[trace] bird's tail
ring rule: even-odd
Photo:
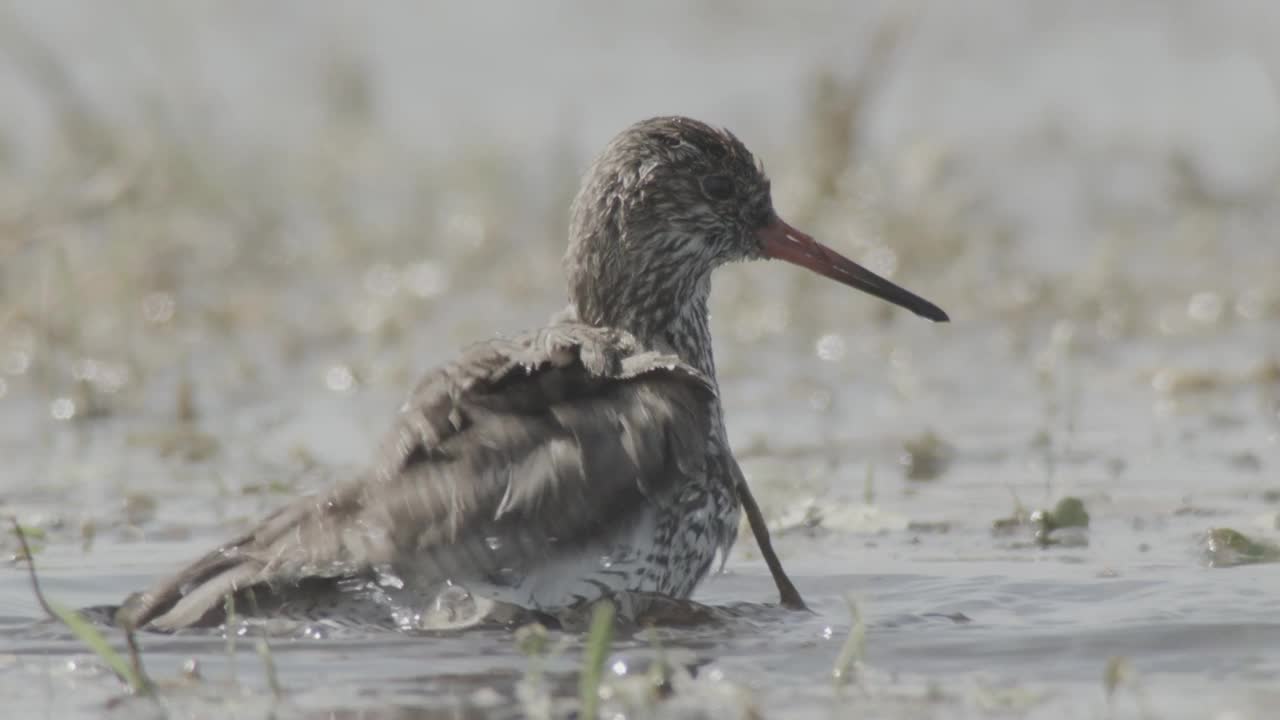
[[[146,590],[129,596],[114,616],[117,625],[166,631],[189,627],[204,627],[215,626],[225,621],[228,597],[232,598],[237,613],[250,614],[254,600],[267,594],[265,586],[260,588],[263,565],[256,559],[222,549],[208,554],[183,571]]]

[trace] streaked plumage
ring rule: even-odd
[[[236,595],[237,607],[268,615],[322,616],[350,612],[403,625],[415,623],[443,594],[462,588],[479,601],[550,612],[623,590],[686,597],[734,543],[746,486],[728,445],[716,384],[707,313],[711,271],[729,261],[781,257],[908,307],[935,320],[946,318],[938,308],[870,274],[790,228],[773,213],[768,180],[750,152],[732,135],[686,118],[670,117],[639,122],[615,138],[593,165],[575,202],[566,265],[571,303],[547,329],[470,346],[452,363],[429,374],[410,396],[370,471],[314,497],[303,498],[269,516],[255,530],[208,554],[181,573],[129,598],[118,617],[135,626],[171,629],[221,622],[224,596]],[[800,601],[771,557],[780,587]]]

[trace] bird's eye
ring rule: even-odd
[[[732,180],[728,177],[724,175],[713,175],[707,177],[702,180],[701,185],[703,191],[710,199],[717,200],[726,200],[732,197],[734,193],[734,186]]]

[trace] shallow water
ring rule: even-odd
[[[814,614],[779,612],[768,575],[747,535],[696,599],[736,613],[722,624],[619,637],[609,664],[633,678],[659,651],[680,669],[661,702],[615,677],[609,708],[629,715],[936,718],[1270,718],[1280,674],[1279,566],[1208,555],[1207,531],[1220,527],[1275,541],[1280,502],[1280,59],[1267,41],[1280,13],[1265,3],[1218,6],[1129,1],[1095,11],[1049,2],[926,3],[860,110],[846,115],[849,85],[892,4],[700,5],[605,11],[568,2],[553,13],[513,5],[496,21],[472,11],[390,3],[353,13],[336,4],[169,4],[135,0],[120,10],[16,2],[0,20],[0,457],[0,510],[44,532],[36,556],[46,594],[69,607],[116,602],[240,530],[270,508],[359,467],[415,377],[465,342],[541,323],[562,301],[558,270],[567,200],[590,154],[631,120],[676,111],[732,127],[767,163],[784,217],[946,307],[954,322],[934,326],[781,266],[729,267],[716,277],[713,323],[730,437],[775,532],[778,550]],[[274,702],[251,636],[231,654],[221,636],[141,637],[144,659],[172,716],[392,717],[519,716],[539,707],[530,665],[506,631],[428,637],[313,629],[320,637],[273,637],[270,652],[286,695]],[[20,562],[0,569],[0,694],[15,717],[152,716],[150,700],[126,699],[111,674],[64,631],[42,622]],[[1027,524],[996,533],[996,521],[1079,497],[1091,523],[1044,546]],[[574,698],[581,638],[570,636],[563,652],[541,663],[557,704]],[[835,689],[831,671],[853,624],[846,596],[856,599],[867,647],[850,684]],[[1126,676],[1109,698],[1103,674],[1122,657]],[[181,664],[195,658],[202,680],[181,680]]]

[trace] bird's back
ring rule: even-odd
[[[276,511],[251,532],[206,555],[184,571],[127,600],[120,619],[136,626],[170,629],[222,622],[224,597],[234,594],[237,608],[271,614],[292,608],[323,615],[332,603],[362,602],[391,618],[403,606],[422,608],[458,586],[519,607],[553,607],[616,590],[673,591],[693,584],[671,576],[670,558],[652,547],[673,531],[669,517],[693,497],[706,475],[710,405],[717,401],[711,381],[676,357],[644,349],[626,332],[571,323],[555,325],[508,340],[493,340],[468,347],[456,361],[429,374],[409,397],[372,467],[362,475]]]

